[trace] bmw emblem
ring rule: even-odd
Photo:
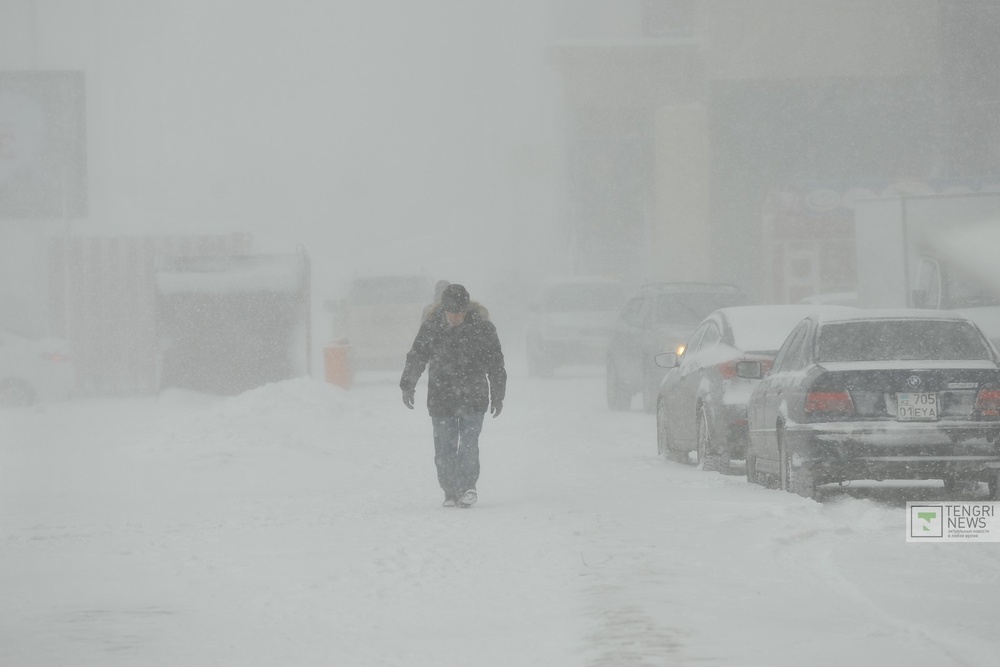
[[[921,383],[921,378],[915,375],[911,375],[907,380],[907,385],[912,388],[918,387]]]

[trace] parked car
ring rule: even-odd
[[[788,336],[768,373],[759,361],[743,361],[736,367],[740,377],[762,378],[751,397],[748,410],[750,442],[746,462],[748,481],[760,483],[769,480],[782,489],[813,498],[820,484],[860,479],[943,479],[947,490],[958,491],[986,481],[995,499],[1000,458],[1000,358],[977,325],[963,317],[939,311],[913,310],[857,310],[850,314],[818,314],[804,319]]]
[[[38,340],[30,339],[5,331],[0,331],[0,407],[27,406],[38,400],[45,401],[67,399],[74,389],[76,379],[66,343],[59,339],[49,338]]]
[[[747,403],[758,380],[738,377],[735,364],[745,360],[758,360],[763,373],[769,368],[779,349],[793,328],[807,316],[819,310],[838,311],[851,309],[806,305],[771,305],[724,308],[713,312],[700,324],[687,342],[683,354],[668,352],[655,355],[656,364],[668,370],[659,387],[657,405],[657,443],[659,454],[687,463],[690,451],[695,451],[705,470],[728,471],[732,459],[744,460],[747,446]]]
[[[422,275],[385,275],[360,277],[351,280],[346,297],[337,301],[326,301],[326,309],[334,315],[333,339],[346,341],[350,346],[350,356],[353,367],[359,370],[384,370],[401,368],[421,322],[424,308],[434,300],[434,290],[431,282]]]
[[[560,366],[578,364],[599,364],[603,361],[616,317],[626,297],[625,289],[618,280],[599,277],[569,277],[549,280],[543,283],[536,296],[528,305],[529,317],[526,333],[526,346],[529,373],[534,376],[547,376]]]
[[[662,352],[676,352],[685,343],[697,326],[709,313],[720,308],[752,304],[752,298],[733,285],[710,283],[656,283],[643,286],[625,303],[616,322],[606,356],[606,379],[607,405],[613,410],[625,410],[629,408],[634,394],[642,393],[643,407],[647,412],[655,411],[658,387],[666,371],[655,364],[654,356]]]

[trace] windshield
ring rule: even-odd
[[[546,301],[546,309],[550,312],[579,312],[583,311],[598,312],[618,311],[625,299],[624,291],[619,285],[611,284],[568,284],[555,286],[551,289]]]
[[[695,293],[661,294],[656,299],[654,309],[654,321],[658,324],[669,324],[696,325],[712,312],[720,308],[745,305],[749,305],[750,301],[747,295],[739,292],[728,292],[722,293],[704,292]]]
[[[958,321],[916,320],[878,320],[835,323],[824,325],[819,334],[816,357],[819,362],[911,360],[990,360],[991,356],[988,347],[976,327],[970,323]]]

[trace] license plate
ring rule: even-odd
[[[938,419],[938,395],[934,392],[918,392],[914,393],[897,393],[897,420],[902,421],[933,421]]]

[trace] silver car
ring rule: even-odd
[[[659,388],[656,408],[658,453],[686,463],[691,451],[696,451],[705,470],[727,471],[732,459],[744,459],[747,445],[747,404],[758,380],[738,377],[736,369],[740,361],[755,360],[766,371],[790,331],[805,317],[818,311],[833,312],[853,310],[845,307],[804,305],[771,305],[724,308],[715,311],[700,323],[688,341],[682,354],[663,353],[656,356],[657,365],[668,370]]]

